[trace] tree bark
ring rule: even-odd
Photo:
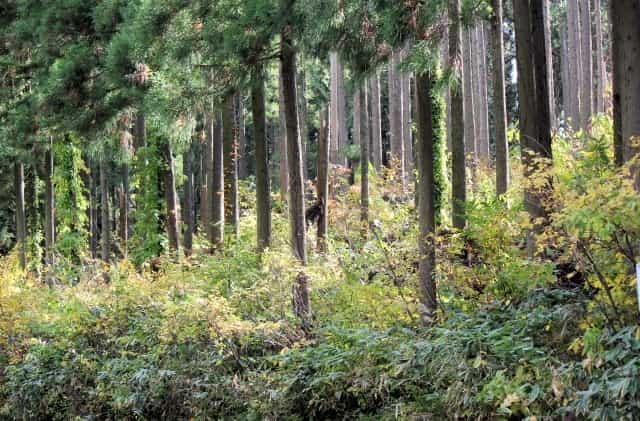
[[[204,116],[204,141],[202,157],[202,173],[200,189],[201,199],[201,225],[203,230],[206,234],[209,242],[212,246],[214,243],[214,231],[212,223],[213,202],[214,164],[213,154],[214,152],[214,118],[212,114],[213,110],[209,109]]]
[[[24,165],[20,160],[16,160],[14,167],[14,178],[16,208],[16,237],[19,260],[20,268],[24,270],[26,267],[26,227],[25,204],[25,199],[24,192],[25,188],[24,175]]]
[[[120,227],[119,236],[125,256],[127,255],[129,234],[129,217],[130,177],[129,161],[130,159],[129,153],[130,149],[130,134],[127,129],[123,134],[122,144],[123,148],[124,162],[121,167],[122,175],[122,181],[120,203]]]
[[[427,326],[433,324],[436,318],[437,306],[437,299],[435,277],[436,266],[435,253],[435,191],[433,134],[432,113],[432,82],[427,75],[416,75],[416,82],[418,133],[418,143],[419,199],[419,225],[420,229],[419,244],[420,257],[419,264],[420,290],[420,315],[422,323]]]
[[[624,13],[623,4],[615,0],[610,0],[610,14],[612,69],[612,76],[613,94],[612,103],[613,125],[614,157],[616,166],[622,166],[624,163],[623,150],[624,148],[622,124],[622,92],[625,68],[624,70],[624,33],[621,27],[618,23],[622,18],[619,14]]]
[[[287,145],[288,144],[287,135],[285,110],[282,77],[280,74],[279,81],[279,107],[280,129],[280,150],[279,148],[280,156],[280,186],[281,202],[286,203],[288,199],[289,189],[289,171]]]
[[[302,158],[300,140],[298,131],[297,116],[296,83],[296,54],[291,35],[292,27],[288,24],[282,29],[281,40],[281,70],[282,88],[285,112],[285,121],[287,137],[287,146],[289,174],[289,189],[290,195],[289,206],[291,237],[291,243],[294,256],[305,266],[307,261],[305,243],[305,213],[302,168]],[[291,1],[283,0],[285,4]]]
[[[307,116],[307,104],[305,94],[306,87],[305,86],[306,81],[305,78],[305,71],[300,70],[297,76],[296,83],[298,106],[298,123],[301,140],[303,173],[303,179],[308,178],[307,159],[307,147],[308,139]]]
[[[211,205],[210,235],[212,248],[212,251],[218,251],[222,250],[224,238],[225,210],[225,196],[224,149],[222,119],[220,113],[216,113],[215,122],[212,129],[212,163],[211,186],[209,197]]]
[[[449,34],[449,66],[454,76],[454,83],[449,92],[451,112],[451,125],[452,161],[452,217],[454,228],[463,229],[467,223],[464,210],[466,201],[466,173],[464,107],[465,87],[463,83],[464,77],[464,68],[462,60],[461,45],[460,14],[460,0],[449,0],[448,4]]]
[[[194,164],[196,139],[192,139],[189,149],[183,154],[183,173],[185,178],[184,187],[184,202],[183,211],[184,231],[183,238],[184,252],[186,256],[192,255],[193,249],[193,236],[195,229],[195,181]]]
[[[400,60],[399,51],[393,51],[388,71],[389,101],[389,116],[390,138],[390,164],[396,166],[396,179],[401,184],[404,192],[406,178],[405,173],[404,150],[404,145],[402,133],[402,105],[401,82],[398,67]]]
[[[261,67],[252,71],[252,78],[251,95],[253,119],[253,137],[255,148],[256,194],[257,230],[257,242],[258,250],[262,251],[271,245],[271,204],[269,171],[268,152],[268,143],[266,135],[266,118],[265,103],[264,80],[264,69]]]
[[[552,33],[551,29],[552,23],[552,17],[550,9],[550,0],[545,2],[543,11],[545,24],[544,28],[545,46],[547,57],[546,59],[547,63],[547,72],[549,92],[550,93],[549,98],[550,101],[549,108],[552,129],[556,127],[556,123],[555,98],[554,94],[555,90],[554,79],[553,52]]]
[[[586,128],[592,115],[593,105],[593,79],[592,68],[593,64],[592,55],[591,17],[590,0],[580,0],[580,27],[581,33],[580,37],[581,45],[582,72],[581,101],[581,113],[582,127]]]
[[[106,262],[110,261],[111,238],[110,207],[109,198],[109,187],[107,169],[108,164],[106,158],[102,157],[100,161],[100,181],[101,203],[101,259]]]
[[[493,88],[492,92],[493,96],[492,101],[495,128],[496,156],[496,191],[498,196],[503,195],[507,191],[509,184],[509,154],[506,127],[507,129],[507,118],[504,68],[503,25],[503,11],[502,0],[492,0],[492,5],[493,13],[491,17],[491,34],[493,46],[492,51],[492,56]]]
[[[408,181],[412,180],[414,167],[413,163],[414,159],[413,154],[413,143],[411,129],[412,120],[411,111],[411,74],[407,72],[403,72],[399,75],[401,87],[400,91],[401,99],[401,125],[404,161],[405,176]],[[410,49],[410,43],[406,42],[401,53],[402,60],[407,57]]]
[[[245,119],[245,108],[244,99],[242,94],[239,90],[234,97],[235,113],[235,124],[237,136],[237,156],[238,178],[242,180],[246,179],[249,175],[249,159],[247,155],[247,141]]]
[[[614,73],[618,72],[618,78],[613,80],[620,85],[614,91],[620,95],[619,106],[620,114],[619,121],[622,137],[622,160],[626,163],[633,159],[640,151],[637,143],[640,139],[640,92],[640,78],[638,74],[640,70],[640,30],[638,26],[640,19],[640,4],[634,0],[611,0],[611,14],[613,26],[613,38],[615,54]],[[632,170],[636,190],[640,191],[640,170],[638,165],[633,165]]]
[[[162,175],[164,186],[167,218],[166,219],[166,229],[170,249],[176,252],[179,248],[179,227],[178,202],[175,183],[174,161],[170,141],[166,140],[162,142],[162,149],[161,151],[163,160]]]
[[[488,127],[488,111],[486,97],[486,67],[484,63],[484,59],[486,52],[486,48],[484,42],[482,24],[478,23],[471,30],[472,48],[471,52],[473,61],[473,70],[474,95],[474,121],[476,144],[476,160],[484,165],[488,163],[489,150]]]
[[[565,23],[565,27],[561,29],[560,33],[561,45],[561,53],[560,57],[561,69],[561,76],[562,108],[565,126],[566,127],[569,119],[572,114],[572,100],[571,95],[572,91],[571,84],[569,56],[568,45],[568,30]]]
[[[343,154],[343,148],[347,145],[346,108],[346,101],[344,89],[344,71],[337,52],[333,51],[329,53],[330,65],[330,88],[331,92],[330,105],[330,114],[329,127],[331,142],[331,163],[335,165],[346,166],[346,160]]]
[[[477,139],[476,135],[477,131],[476,122],[476,108],[477,96],[474,86],[474,80],[477,76],[475,74],[472,46],[472,29],[464,29],[464,34],[463,49],[464,59],[463,63],[464,69],[463,75],[464,79],[464,90],[465,94],[464,98],[465,102],[464,107],[464,119],[465,153],[468,158],[468,161],[471,168],[471,184],[474,189],[477,182]]]
[[[54,161],[53,146],[53,139],[50,137],[48,148],[45,154],[45,160],[43,180],[45,184],[45,259],[47,265],[52,266],[55,264],[55,253],[54,249],[55,245],[55,194],[53,182]]]
[[[575,129],[583,127],[582,121],[583,109],[581,90],[582,89],[581,82],[583,73],[582,69],[580,25],[579,10],[578,0],[567,0],[567,24],[568,40],[567,44],[569,55],[569,73],[571,76],[570,83],[569,102],[570,106],[569,115],[571,126]]]
[[[320,121],[318,139],[317,172],[317,192],[318,202],[321,208],[317,228],[317,246],[318,252],[323,253],[327,252],[327,247],[326,238],[328,222],[329,170],[330,141],[329,140],[329,111],[326,109],[320,113]]]
[[[368,125],[367,90],[367,85],[364,81],[359,89],[360,117],[360,125],[359,129],[360,145],[361,190],[361,217],[363,237],[366,238],[368,231],[369,209],[369,179],[368,175],[369,159],[369,141],[368,137],[369,129]]]
[[[96,183],[96,172],[94,163],[89,159],[87,159],[87,166],[89,170],[88,182],[89,190],[89,218],[90,240],[90,250],[92,259],[96,259],[98,255],[98,247],[100,234],[98,228],[98,206],[99,201]]]
[[[602,23],[601,0],[593,0],[594,18],[595,23],[594,27],[595,31],[594,37],[595,49],[594,81],[595,89],[595,112],[600,113],[605,113],[605,105],[604,94],[607,80],[603,49],[603,34]]]
[[[371,121],[371,160],[376,170],[379,171],[382,165],[382,135],[381,118],[380,83],[379,74],[377,73],[371,77],[370,82]]]
[[[234,122],[235,109],[234,104],[234,93],[229,93],[225,98],[223,109],[223,119],[222,124],[223,128],[224,160],[224,187],[225,209],[225,222],[233,227],[235,234],[235,238],[239,239],[239,213],[238,190],[237,148],[237,131]]]

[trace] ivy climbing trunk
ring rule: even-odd
[[[239,237],[239,214],[238,191],[237,149],[237,131],[234,122],[235,109],[234,104],[234,93],[230,93],[226,95],[223,107],[223,119],[222,123],[223,129],[224,159],[224,188],[225,210],[225,222],[233,227],[236,239]]]
[[[432,82],[426,74],[416,75],[418,138],[417,145],[418,149],[419,197],[419,226],[420,230],[419,241],[420,258],[419,263],[420,304],[420,315],[422,323],[427,326],[433,324],[436,318],[437,302],[435,275],[436,266],[435,251],[435,186],[434,149],[433,145],[434,131],[432,117]]]
[[[460,0],[449,0],[448,5],[449,33],[449,41],[448,64],[453,76],[453,82],[449,94],[451,111],[450,116],[451,125],[452,163],[452,221],[455,228],[462,229],[466,226],[465,210],[466,196],[466,168],[465,145],[464,104],[465,87],[463,83],[464,77],[464,68],[462,63],[460,17]]]
[[[264,69],[261,67],[253,70],[252,75],[251,95],[253,119],[253,139],[255,147],[256,200],[257,218],[257,245],[260,252],[271,245],[271,237],[272,233],[271,224],[271,204],[269,171],[268,142],[266,135],[266,120],[265,101],[264,78]]]

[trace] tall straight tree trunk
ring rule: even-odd
[[[179,227],[178,202],[175,182],[174,161],[170,141],[166,140],[162,142],[162,150],[161,150],[163,161],[162,176],[163,180],[167,215],[166,222],[166,229],[170,249],[176,251],[179,249]]]
[[[109,187],[107,169],[108,163],[105,157],[102,157],[100,161],[100,182],[101,204],[101,259],[107,263],[110,259],[111,239],[110,206],[109,197]]]
[[[379,171],[382,165],[382,138],[381,115],[382,114],[380,98],[380,80],[379,75],[377,72],[370,78],[370,92],[371,114],[371,160],[376,170]]]
[[[640,80],[638,76],[640,69],[640,30],[638,24],[640,20],[640,4],[634,0],[611,0],[612,37],[614,53],[614,84],[618,83],[613,92],[619,95],[618,109],[620,114],[618,124],[621,128],[617,130],[621,133],[622,161],[626,163],[633,159],[640,151],[637,143],[640,136]],[[640,170],[637,164],[632,167],[636,190],[640,192]]]
[[[192,139],[189,149],[183,154],[183,173],[185,178],[184,187],[184,202],[183,211],[184,231],[183,238],[184,252],[186,256],[190,256],[193,251],[193,236],[195,229],[195,178],[194,165],[195,155],[196,139]]]
[[[413,180],[414,159],[413,154],[413,143],[411,129],[411,124],[412,120],[411,113],[411,74],[407,72],[403,72],[399,75],[401,87],[400,91],[401,97],[401,125],[405,174],[407,181]],[[411,46],[408,40],[400,52],[402,59],[407,58]]]
[[[239,237],[239,213],[238,190],[237,155],[237,145],[236,128],[234,122],[234,93],[229,93],[225,98],[223,109],[223,118],[222,125],[223,129],[224,159],[224,187],[225,209],[225,222],[233,227],[236,239]]]
[[[624,12],[624,5],[620,2],[613,0],[610,3],[610,14],[612,69],[612,78],[613,92],[612,103],[613,125],[614,159],[617,166],[622,166],[624,163],[623,150],[622,107],[622,91],[625,71],[624,66],[624,33],[623,29],[618,23],[622,18],[619,14]]]
[[[567,26],[568,38],[567,47],[569,54],[568,58],[570,79],[570,91],[568,96],[570,101],[569,119],[571,120],[571,124],[574,129],[582,127],[582,109],[583,105],[581,102],[581,82],[583,73],[582,68],[579,9],[578,0],[567,0]]]
[[[434,151],[433,144],[434,134],[432,118],[432,82],[427,75],[416,75],[417,114],[418,126],[418,143],[419,201],[419,226],[420,230],[419,241],[420,258],[419,263],[420,305],[420,315],[422,323],[427,326],[433,324],[436,318],[437,306],[437,301],[435,277],[436,266],[435,253],[435,198]]]
[[[388,71],[389,101],[390,152],[390,157],[389,162],[397,166],[397,171],[396,175],[397,181],[401,183],[404,191],[406,178],[405,175],[404,150],[404,144],[402,134],[402,107],[401,82],[398,67],[400,60],[399,51],[393,51]]]
[[[369,159],[369,141],[368,137],[369,131],[368,123],[367,90],[367,83],[363,82],[359,90],[360,116],[360,125],[359,129],[360,145],[361,190],[361,219],[363,236],[367,237],[369,214],[369,179],[368,175]]]
[[[258,250],[262,251],[271,245],[271,203],[269,170],[268,143],[266,135],[266,118],[265,103],[264,80],[264,69],[261,67],[253,69],[252,76],[251,95],[253,119],[253,137],[255,148],[256,197],[257,229],[257,242]]]
[[[249,174],[249,160],[247,154],[247,141],[245,119],[245,106],[242,92],[238,91],[234,97],[235,115],[235,124],[237,135],[237,156],[238,178],[243,180],[247,178]]]
[[[605,113],[605,105],[604,94],[607,80],[603,49],[603,34],[602,23],[601,0],[593,0],[594,10],[594,27],[595,31],[594,38],[594,43],[595,61],[594,65],[595,105],[595,112],[600,113]]]
[[[464,70],[463,74],[464,78],[464,84],[465,100],[464,109],[465,153],[469,160],[469,164],[471,168],[471,184],[474,189],[476,185],[477,163],[477,139],[476,135],[477,131],[476,124],[476,109],[475,105],[477,98],[474,86],[475,70],[472,47],[472,29],[464,29],[463,51],[464,57]]]
[[[222,250],[224,238],[225,210],[225,202],[224,145],[223,136],[222,117],[220,113],[216,113],[215,121],[213,127],[212,141],[213,145],[212,152],[212,162],[211,187],[209,195],[211,206],[210,235],[213,251],[217,251]]]
[[[460,11],[460,0],[448,0],[449,40],[448,64],[454,76],[454,83],[449,92],[451,113],[451,122],[452,166],[452,221],[455,228],[462,229],[466,226],[465,210],[466,196],[466,173],[465,140],[464,110],[465,86],[463,82],[465,79],[461,48]]]
[[[212,110],[208,110],[204,117],[204,144],[202,158],[202,165],[201,192],[201,222],[202,228],[205,233],[210,244],[214,245],[214,230],[212,224],[213,201],[214,165],[214,161],[213,157],[214,151],[214,118],[212,114]]]
[[[130,175],[129,162],[130,158],[129,154],[130,148],[130,134],[128,130],[124,130],[122,138],[122,142],[124,158],[124,162],[121,169],[122,173],[122,181],[120,203],[120,230],[119,235],[122,245],[123,250],[126,256],[128,252],[129,226],[129,207],[130,185]]]
[[[289,191],[290,195],[289,206],[291,237],[291,243],[294,256],[306,265],[307,260],[305,244],[305,213],[302,168],[302,154],[298,130],[297,117],[296,82],[296,55],[291,34],[292,27],[286,25],[283,29],[281,36],[281,70],[282,88],[285,112],[285,122],[287,137],[287,147],[289,170]],[[294,0],[283,0],[283,4],[290,4]]]
[[[283,203],[286,203],[288,199],[289,189],[289,170],[287,146],[288,142],[287,138],[286,121],[282,76],[280,74],[279,81],[279,108],[280,130],[280,149],[279,147],[280,155],[280,189],[281,199]]]
[[[318,252],[323,253],[327,251],[326,237],[327,231],[328,219],[329,169],[330,142],[329,137],[329,111],[326,109],[320,113],[320,119],[318,141],[317,170],[317,192],[318,202],[321,208],[317,228],[317,246]]]
[[[492,58],[493,86],[492,94],[493,94],[492,102],[495,128],[496,156],[496,191],[498,196],[503,195],[507,191],[509,183],[509,156],[507,134],[506,130],[507,126],[506,95],[505,91],[503,34],[502,30],[503,26],[503,11],[502,0],[492,0],[493,15],[491,17]]]
[[[20,160],[16,160],[14,167],[14,179],[16,208],[16,236],[19,259],[20,268],[24,270],[26,267],[26,227],[25,204],[25,198],[24,193],[25,189],[24,174],[24,165]]]
[[[50,137],[48,148],[45,153],[45,161],[43,179],[45,186],[45,224],[44,228],[45,234],[45,258],[47,265],[53,266],[55,263],[55,254],[54,250],[55,244],[55,195],[53,181],[54,162],[53,145],[53,139]]]
[[[555,93],[554,76],[553,53],[552,30],[551,32],[552,22],[552,17],[550,9],[550,0],[545,2],[543,11],[545,24],[544,31],[547,59],[547,70],[548,84],[550,95],[550,102],[549,106],[552,128],[556,128],[556,117],[554,91]]]
[[[536,161],[540,158],[551,158],[551,144],[550,97],[547,73],[547,62],[546,44],[544,36],[545,19],[544,6],[545,0],[513,0],[516,36],[518,71],[518,88],[519,86],[522,155],[525,177],[530,183],[547,166]],[[530,184],[525,187],[524,196],[525,206],[533,220],[547,217],[547,212],[544,205],[544,192]],[[534,231],[540,230],[540,224],[536,223]]]
[[[562,110],[564,114],[565,125],[571,115],[572,109],[571,87],[570,66],[569,62],[568,39],[568,31],[565,24],[565,27],[560,31],[561,47],[561,52],[560,61],[561,65],[562,99]]]
[[[329,128],[331,140],[331,164],[345,166],[346,162],[343,152],[343,148],[347,145],[346,108],[346,101],[344,87],[344,71],[337,52],[333,51],[329,53],[330,65],[330,88],[331,92],[330,105],[330,113]]]
[[[98,227],[98,205],[99,201],[96,183],[96,171],[94,163],[91,159],[87,159],[87,167],[89,171],[88,177],[89,199],[89,220],[90,242],[90,251],[92,259],[96,259],[98,255],[99,232]]]
[[[298,123],[301,140],[303,172],[303,177],[305,180],[308,176],[307,163],[307,147],[308,139],[307,116],[307,104],[305,94],[306,89],[305,84],[306,83],[304,71],[300,70],[297,76],[296,83],[298,106]]]
[[[478,23],[471,31],[472,39],[472,50],[474,77],[473,79],[475,96],[474,101],[474,120],[476,144],[476,151],[477,161],[482,163],[483,165],[488,163],[489,151],[488,126],[488,113],[486,97],[486,67],[484,63],[484,58],[487,50],[484,41],[482,24]]]
[[[593,112],[593,106],[594,102],[593,97],[592,51],[591,20],[590,0],[582,0],[580,3],[580,27],[581,33],[580,37],[581,45],[582,73],[581,99],[582,113],[582,127],[586,128],[589,123],[590,118]]]

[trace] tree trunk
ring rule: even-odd
[[[50,137],[48,148],[45,154],[45,160],[43,180],[45,184],[45,224],[44,228],[45,232],[45,259],[47,265],[52,266],[55,264],[55,253],[54,249],[55,245],[55,194],[53,182],[54,161],[53,150],[53,139]]]
[[[537,161],[541,158],[551,158],[551,126],[549,105],[550,97],[548,82],[546,44],[544,36],[545,19],[544,6],[545,0],[514,0],[514,20],[516,35],[518,70],[518,84],[519,88],[522,156],[525,178],[530,184],[525,186],[525,206],[534,221],[540,218],[546,219],[547,213],[543,202],[545,194],[544,189],[549,186],[538,187],[534,186],[530,182],[542,171],[546,170],[546,165]],[[540,225],[536,223],[535,232],[539,229]]]
[[[195,137],[189,146],[189,149],[183,154],[183,173],[185,178],[184,185],[184,202],[183,211],[184,231],[183,238],[184,252],[186,256],[190,256],[193,251],[193,236],[195,229],[195,180],[194,165],[196,141]]]
[[[494,79],[492,92],[493,96],[492,101],[495,130],[496,154],[496,191],[498,196],[503,195],[507,190],[509,183],[509,154],[506,127],[507,129],[507,118],[504,68],[503,25],[503,13],[502,0],[492,0],[493,15],[491,17],[491,33],[493,46],[492,51],[492,70]]]
[[[611,18],[613,25],[614,71],[614,83],[618,83],[619,87],[614,88],[614,92],[619,95],[619,120],[622,148],[622,160],[626,163],[633,159],[640,150],[637,143],[640,138],[640,93],[640,79],[637,74],[640,70],[640,31],[637,26],[640,21],[640,4],[634,0],[611,0]],[[635,182],[635,188],[640,191],[640,171],[637,164],[632,169]]]
[[[235,234],[235,238],[239,239],[239,213],[238,190],[237,153],[237,133],[234,121],[234,93],[228,93],[223,106],[223,119],[222,124],[223,128],[224,160],[224,187],[225,209],[225,222],[233,227]]]
[[[238,178],[242,180],[246,179],[249,175],[249,158],[247,155],[248,150],[247,141],[245,119],[245,108],[244,99],[242,94],[239,90],[234,97],[235,113],[235,122],[237,134],[237,150],[238,148],[237,156]]]
[[[257,242],[258,250],[262,251],[271,245],[271,204],[269,170],[268,143],[266,135],[266,118],[265,103],[264,80],[264,69],[262,67],[253,70],[252,77],[251,95],[253,119],[253,137],[255,148],[256,199],[257,227]]]
[[[619,13],[624,13],[623,4],[615,0],[610,0],[610,18],[612,69],[612,78],[613,92],[612,103],[613,125],[614,157],[616,166],[622,166],[624,163],[623,150],[622,109],[622,92],[625,69],[624,68],[624,33],[623,29],[618,23],[622,19]]]
[[[307,116],[307,104],[305,94],[306,89],[305,84],[305,72],[301,70],[298,73],[296,87],[297,91],[298,109],[298,123],[301,141],[303,173],[303,180],[308,177],[307,160],[307,147],[308,139]]]
[[[464,63],[463,61],[464,70],[463,74],[464,78],[464,90],[465,94],[464,115],[465,129],[464,127],[465,145],[465,153],[469,160],[469,164],[471,168],[471,183],[473,188],[475,188],[477,181],[477,139],[476,135],[477,131],[476,124],[476,108],[477,96],[474,86],[474,80],[477,76],[475,74],[472,46],[472,29],[466,29],[462,32],[465,34],[463,45]]]
[[[214,245],[214,231],[212,223],[213,202],[214,164],[213,154],[214,152],[214,118],[212,114],[212,110],[208,110],[204,116],[204,141],[201,166],[202,172],[200,189],[201,201],[201,224],[203,232],[205,233],[210,244]]]
[[[420,314],[422,323],[427,326],[433,324],[436,318],[437,306],[437,301],[435,277],[436,266],[435,255],[435,197],[434,156],[433,140],[434,136],[432,118],[432,82],[427,75],[416,75],[416,82],[418,133],[418,143],[419,199],[419,225],[420,229],[419,242],[419,250],[420,254],[419,267],[420,291]]]
[[[167,214],[166,223],[166,229],[170,249],[176,252],[179,248],[179,227],[178,202],[175,184],[175,180],[174,163],[170,141],[166,140],[162,142],[162,155],[163,159],[162,176],[163,180]]]
[[[369,179],[368,175],[369,159],[369,144],[368,135],[369,131],[368,124],[367,91],[367,82],[362,82],[359,92],[360,114],[360,125],[359,129],[360,145],[361,190],[361,212],[362,232],[364,237],[366,238],[368,231],[369,209]]]
[[[582,72],[581,101],[582,112],[581,117],[582,123],[582,127],[586,128],[592,115],[593,105],[593,93],[592,54],[591,17],[590,0],[580,0],[580,27],[581,33],[580,37],[581,45]]]
[[[15,177],[14,184],[15,188],[16,212],[16,237],[20,268],[24,270],[26,267],[26,226],[25,205],[24,188],[25,190],[24,173],[24,164],[18,160],[14,164]]]
[[[89,159],[87,159],[87,167],[89,171],[88,181],[89,191],[89,219],[90,241],[90,250],[92,259],[96,259],[98,255],[98,247],[100,234],[98,228],[98,218],[99,220],[98,211],[99,204],[98,193],[96,183],[96,172],[94,163]]]
[[[222,119],[220,113],[216,113],[215,122],[213,126],[212,141],[212,164],[211,185],[209,196],[211,207],[210,234],[212,251],[217,251],[222,250],[224,237],[225,211],[225,196],[224,149]]]
[[[101,203],[101,251],[101,257],[103,261],[108,262],[110,258],[111,240],[110,208],[109,199],[109,187],[107,169],[108,164],[106,158],[102,157],[100,161],[100,181]]]
[[[382,135],[381,118],[380,83],[379,74],[377,73],[371,77],[370,82],[371,121],[371,160],[376,170],[379,171],[382,165]]]
[[[554,79],[553,52],[552,33],[551,29],[552,23],[552,17],[550,9],[550,1],[545,1],[543,13],[544,13],[544,23],[545,21],[544,33],[546,48],[545,46],[547,57],[546,59],[547,63],[547,72],[549,92],[550,93],[549,98],[550,102],[549,107],[550,117],[552,128],[556,128],[556,122],[555,101],[554,94],[555,90]]]
[[[326,238],[328,221],[328,208],[329,182],[329,157],[330,153],[329,130],[328,124],[329,114],[328,108],[320,113],[320,124],[318,138],[317,173],[317,191],[318,203],[321,208],[317,228],[317,251],[324,254],[327,250]]]
[[[296,81],[296,55],[291,34],[291,27],[287,24],[283,29],[281,36],[281,68],[282,90],[284,103],[289,175],[289,189],[290,195],[289,206],[291,237],[291,243],[294,256],[306,266],[305,229],[305,213],[302,171],[302,155],[297,120]],[[283,0],[284,4],[290,2]]]
[[[124,162],[121,169],[122,173],[122,181],[120,203],[120,230],[119,235],[122,245],[123,250],[126,257],[128,249],[129,228],[129,207],[130,185],[130,175],[129,162],[130,158],[129,154],[130,146],[130,133],[126,130],[123,134],[123,144]]]
[[[578,0],[567,0],[567,23],[568,41],[567,45],[569,54],[569,73],[571,76],[570,82],[569,103],[570,104],[569,117],[571,121],[571,126],[575,129],[582,127],[582,109],[583,105],[581,101],[581,82],[583,73],[582,68],[580,33],[580,25]]]
[[[405,176],[408,181],[412,180],[414,167],[413,162],[413,143],[411,129],[411,74],[407,72],[403,72],[399,74],[401,89],[400,88],[401,104],[401,126],[403,147],[404,165]],[[410,43],[406,42],[404,47],[400,54],[403,59],[409,55]]]
[[[595,49],[594,81],[595,89],[595,112],[600,113],[605,113],[605,104],[604,95],[607,79],[604,59],[603,46],[603,34],[602,23],[601,0],[593,0],[594,9],[595,31],[594,37]]]
[[[465,87],[463,83],[464,77],[464,68],[462,60],[461,45],[460,14],[460,0],[449,0],[448,5],[449,31],[449,66],[455,78],[449,93],[451,112],[451,122],[452,164],[452,217],[454,228],[463,229],[466,224],[466,219],[464,209],[466,201],[466,172],[464,110]]]
[[[282,75],[279,78],[279,107],[280,129],[280,184],[281,202],[286,203],[288,199],[289,189],[289,170],[287,146],[288,142],[287,138],[286,121],[284,99]]]
[[[476,151],[475,156],[478,163],[487,164],[489,153],[488,126],[488,114],[486,96],[486,76],[484,62],[484,57],[486,53],[486,49],[484,43],[482,26],[479,22],[475,27],[471,29],[471,42],[472,47],[471,51],[473,67],[474,100],[474,121],[476,145]]]
[[[569,56],[568,45],[568,31],[565,24],[565,28],[561,28],[560,34],[561,42],[561,54],[560,58],[561,68],[562,108],[565,125],[566,128],[568,120],[571,116],[572,111],[571,84]]]
[[[390,159],[388,160],[392,166],[396,165],[396,176],[397,182],[401,183],[404,192],[406,179],[405,174],[404,151],[404,144],[402,134],[402,105],[401,82],[398,67],[400,60],[399,51],[393,51],[388,70],[389,102],[390,149]]]

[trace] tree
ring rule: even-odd
[[[361,212],[362,232],[366,238],[368,229],[369,211],[369,150],[369,141],[368,136],[369,132],[368,121],[368,115],[367,86],[366,81],[363,81],[358,91],[360,107],[360,125],[359,129],[360,147],[361,190]]]
[[[433,324],[436,318],[437,306],[437,300],[435,278],[436,263],[435,258],[435,193],[434,160],[432,112],[432,80],[428,74],[416,74],[416,80],[418,140],[419,208],[419,225],[420,229],[419,244],[420,259],[419,263],[420,297],[421,304],[420,313],[422,324],[428,326]]]
[[[327,252],[326,234],[327,236],[329,182],[329,173],[330,143],[329,118],[329,111],[326,107],[320,114],[319,122],[317,166],[317,193],[318,203],[320,207],[320,213],[317,225],[317,248],[320,253]]]
[[[640,108],[640,79],[636,76],[640,69],[640,31],[637,26],[640,19],[640,6],[634,0],[612,0],[610,4],[611,9],[612,29],[613,70],[614,74],[614,130],[622,162],[626,163],[633,159],[640,150],[637,144],[640,133],[640,116],[637,112]],[[640,191],[640,173],[637,165],[632,168],[636,190]]]
[[[525,178],[529,181],[524,190],[525,206],[531,217],[536,222],[535,231],[540,229],[539,218],[546,219],[547,213],[544,202],[545,190],[550,187],[547,182],[542,188],[534,179],[542,176],[548,164],[540,160],[551,159],[551,139],[550,96],[547,73],[548,69],[545,36],[544,9],[546,0],[513,0],[518,68],[518,86],[520,102],[520,137]]]
[[[371,160],[377,172],[381,169],[382,161],[382,138],[381,115],[382,114],[380,98],[380,81],[379,74],[376,72],[370,79],[370,92],[371,114]]]
[[[594,58],[595,62],[594,67],[595,103],[595,107],[594,111],[598,113],[605,113],[605,89],[607,81],[604,53],[602,21],[602,11],[601,0],[593,0],[594,24],[594,28],[595,32],[594,37],[594,41],[595,45],[594,50],[595,53]]]
[[[233,227],[236,239],[239,238],[239,210],[238,187],[237,145],[237,133],[235,125],[235,106],[234,102],[235,92],[230,92],[225,95],[222,113],[223,146],[224,178],[225,222]]]
[[[185,180],[183,185],[184,195],[183,217],[184,223],[184,231],[183,238],[184,252],[186,256],[190,256],[193,251],[193,235],[195,231],[195,171],[194,173],[196,140],[195,137],[190,144],[188,149],[183,155],[183,172]]]
[[[591,0],[580,1],[580,33],[582,66],[581,85],[581,115],[582,127],[586,128],[589,123],[589,119],[593,113],[593,105],[594,101],[593,88],[593,61],[592,57]]]
[[[212,204],[211,209],[210,233],[211,243],[214,251],[218,251],[222,249],[224,238],[225,210],[225,163],[224,154],[225,156],[224,146],[222,120],[220,113],[217,113],[213,130],[212,169],[211,180],[211,189],[209,195]]]
[[[462,82],[464,78],[464,70],[462,64],[460,19],[460,0],[449,0],[448,4],[449,36],[449,69],[453,76],[452,86],[450,88],[451,125],[452,161],[452,215],[454,227],[461,229],[465,228],[466,221],[464,209],[466,201],[466,175],[465,142],[464,107],[465,87]]]
[[[397,166],[396,178],[404,190],[406,181],[404,154],[404,145],[402,133],[402,94],[401,79],[398,68],[400,61],[400,52],[397,50],[393,50],[388,67],[389,104],[388,105],[389,109],[390,145],[390,157],[389,162]]]
[[[344,89],[344,72],[342,64],[336,51],[329,52],[330,66],[330,89],[331,89],[329,130],[331,139],[331,164],[344,166],[346,163],[343,150],[347,144],[346,105],[346,99]]]
[[[257,234],[257,240],[258,250],[262,251],[271,245],[271,208],[270,185],[268,159],[268,147],[266,133],[266,119],[264,85],[264,70],[262,66],[258,66],[252,70],[251,101],[253,117],[253,139],[255,146],[256,190]]]
[[[24,165],[18,158],[14,165],[14,181],[16,201],[16,239],[18,247],[20,268],[25,269],[26,267],[26,221],[24,195]]]
[[[108,262],[110,259],[111,245],[111,225],[109,219],[109,194],[108,171],[108,163],[107,158],[103,156],[100,160],[100,183],[101,205],[100,204],[101,214],[100,220],[101,226],[101,257],[103,261]]]
[[[507,134],[506,130],[507,126],[506,96],[505,91],[504,69],[503,26],[503,13],[502,0],[492,0],[491,30],[492,46],[492,66],[493,78],[492,103],[495,129],[496,161],[496,191],[499,196],[506,193],[509,183],[509,156]]]

